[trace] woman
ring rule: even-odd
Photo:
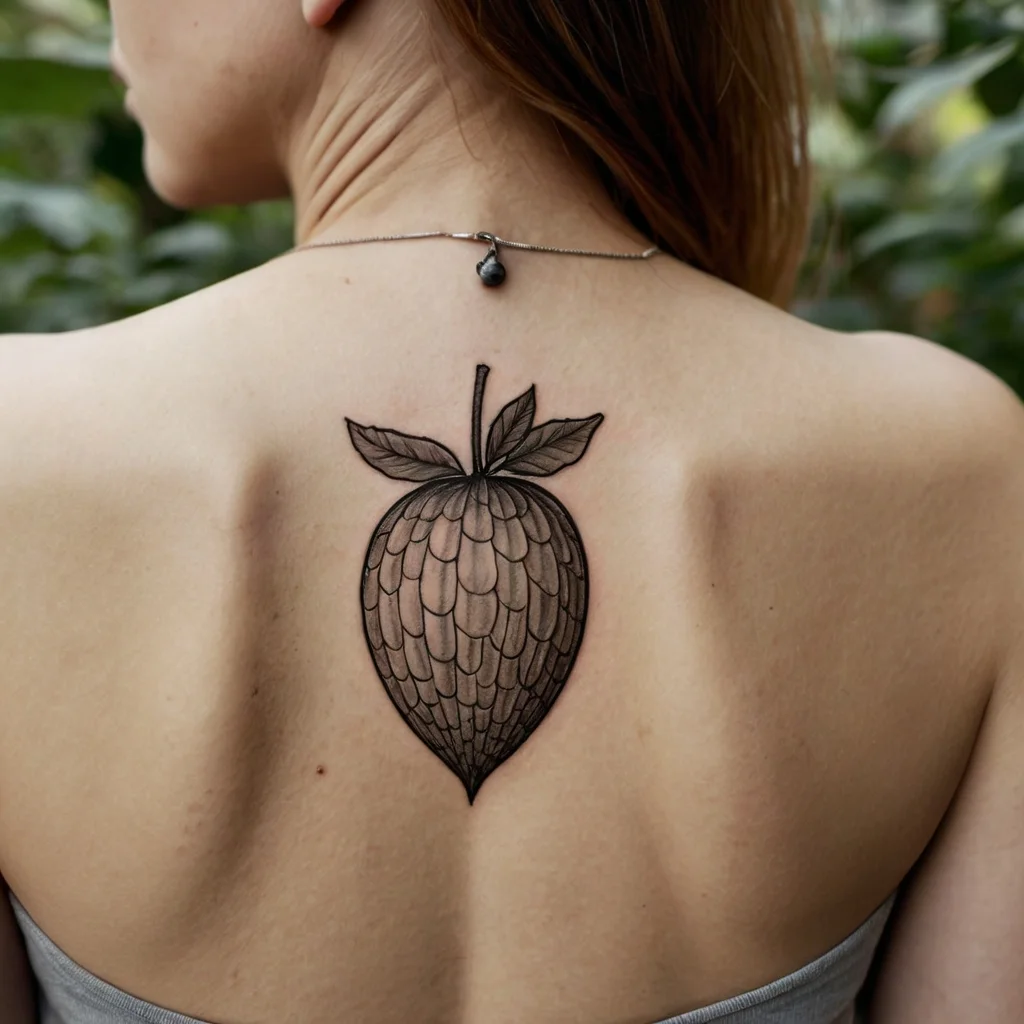
[[[0,715],[0,868],[6,881],[4,1024],[33,1020],[27,949],[45,1021],[465,1023],[852,1021],[858,990],[873,1022],[1016,1021],[1024,1010],[1016,953],[1024,940],[1024,604],[1021,403],[985,369],[929,343],[893,335],[837,336],[784,314],[805,227],[807,175],[797,24],[789,1],[673,4],[660,0],[283,0],[279,3],[113,0],[116,63],[146,137],[147,172],[160,194],[183,207],[293,194],[299,246],[429,232],[469,234],[306,248],[180,302],[99,330],[2,341],[2,707]],[[635,258],[519,250],[493,238]]]

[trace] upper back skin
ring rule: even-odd
[[[98,976],[145,999],[206,1020],[456,1024],[643,1024],[747,990],[794,970],[847,936],[893,891],[927,845],[962,776],[991,688],[996,610],[983,525],[998,458],[984,450],[987,372],[933,345],[897,336],[842,336],[811,327],[665,258],[637,265],[517,253],[504,289],[482,290],[463,244],[434,241],[295,255],[149,314],[89,332],[0,342],[3,501],[0,510],[0,871],[40,925],[67,953]],[[413,487],[378,475],[352,449],[343,418],[439,439],[467,460],[475,365],[490,365],[485,425],[504,403],[537,384],[537,420],[605,414],[585,459],[542,484],[570,509],[584,541],[592,585],[585,639],[566,689],[528,742],[488,779],[471,807],[460,782],[405,725],[380,684],[364,639],[358,593],[367,541],[386,509]]]

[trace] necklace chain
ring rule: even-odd
[[[437,230],[417,233],[380,235],[348,239],[307,243],[294,248],[289,252],[297,252],[309,249],[377,242],[416,239],[437,238],[441,237],[486,242],[493,246],[501,246],[514,249],[588,257],[630,260],[648,259],[662,251],[656,245],[641,252],[621,253],[542,245],[504,239],[489,232],[450,232]]]
[[[313,249],[364,243],[445,237],[487,243],[488,253],[477,263],[476,270],[483,284],[489,287],[501,286],[507,277],[506,268],[499,258],[500,246],[511,249],[620,260],[646,260],[662,251],[656,245],[641,252],[623,253],[542,245],[503,239],[489,232],[450,232],[438,230],[414,233],[380,235],[309,243],[292,248],[289,253]]]

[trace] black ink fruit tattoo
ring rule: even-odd
[[[530,737],[562,691],[581,645],[588,605],[587,563],[578,529],[564,506],[546,490],[517,476],[549,476],[581,459],[604,416],[556,420],[534,427],[535,387],[504,407],[490,427],[485,452],[482,447],[482,402],[489,366],[477,366],[472,415],[472,473],[467,474],[453,451],[433,440],[347,421],[352,444],[367,463],[389,477],[423,484],[394,504],[375,529],[366,556],[361,589],[365,633],[375,666],[388,694],[410,728],[462,780],[471,804],[486,778]]]

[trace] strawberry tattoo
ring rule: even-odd
[[[517,476],[548,477],[581,459],[604,416],[550,421],[534,428],[535,387],[505,406],[490,427],[484,458],[481,417],[488,366],[477,366],[472,418],[472,473],[467,475],[454,452],[436,441],[346,420],[353,445],[368,464],[388,477],[423,484],[397,502],[375,528],[366,556],[360,595],[367,643],[387,693],[409,727],[460,779],[471,803],[489,774],[522,746],[550,710],[568,678],[582,642],[588,603],[587,563],[578,529],[564,506],[546,490]]]

